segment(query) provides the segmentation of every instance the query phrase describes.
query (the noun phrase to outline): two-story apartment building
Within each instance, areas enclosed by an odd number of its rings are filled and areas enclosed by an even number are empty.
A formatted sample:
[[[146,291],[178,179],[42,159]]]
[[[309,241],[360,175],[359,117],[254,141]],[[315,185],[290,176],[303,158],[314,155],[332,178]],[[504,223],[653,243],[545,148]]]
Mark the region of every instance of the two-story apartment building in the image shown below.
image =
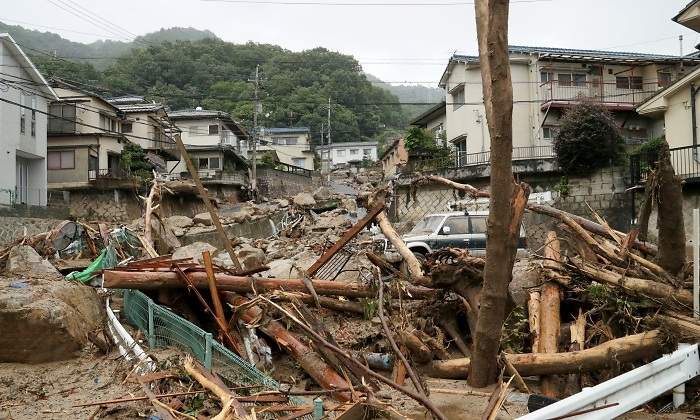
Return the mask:
[[[349,164],[358,164],[366,161],[375,162],[377,159],[377,147],[378,143],[374,140],[369,142],[342,142],[318,146],[316,149],[321,158],[322,164],[332,168],[340,165]]]
[[[509,46],[514,101],[513,118],[513,159],[526,159],[553,156],[551,145],[559,124],[559,119],[565,110],[582,101],[594,101],[613,112],[626,140],[631,143],[638,143],[652,136],[648,120],[636,114],[636,106],[691,71],[700,61],[695,57],[683,57],[664,55],[515,46]],[[490,142],[483,102],[482,84],[478,56],[452,55],[440,81],[440,86],[446,91],[446,116],[447,138],[460,153],[468,155],[461,161],[478,163],[488,159]]]
[[[122,168],[121,161],[121,154],[128,141],[121,131],[122,114],[118,108],[99,95],[55,78],[51,83],[59,99],[50,103],[50,116],[48,126],[48,144],[47,159],[48,187],[54,189],[90,188],[99,180],[128,180],[128,176]]]
[[[261,134],[261,138],[256,148],[260,151],[274,151],[279,161],[286,164],[310,170],[314,170],[314,152],[311,147],[310,136],[310,129],[307,127],[279,127],[275,128],[265,128]]]
[[[248,184],[247,170],[248,164],[245,158],[239,152],[241,145],[247,143],[248,135],[242,126],[232,119],[229,114],[221,111],[197,109],[191,110],[183,110],[170,112],[169,117],[181,132],[181,137],[191,159],[198,169],[198,173],[204,184],[215,186],[231,186],[237,188]],[[168,161],[169,173],[187,175],[188,171],[184,162],[178,162]],[[222,190],[222,195],[227,193]]]
[[[413,119],[410,124],[429,131],[434,136],[437,145],[445,145],[446,139],[446,104],[444,100],[428,109]]]
[[[159,172],[167,171],[167,161],[178,161],[179,157],[174,138],[179,133],[179,129],[171,121],[165,108],[162,104],[146,102],[142,96],[122,96],[108,99],[110,103],[117,107],[122,114],[121,131],[129,141],[142,147],[147,153],[147,158]]]
[[[47,199],[47,114],[49,101],[56,98],[56,94],[23,51],[10,35],[3,33],[0,37],[0,65],[3,70],[2,85],[6,88],[0,89],[0,149],[0,204],[9,204],[46,205]]]

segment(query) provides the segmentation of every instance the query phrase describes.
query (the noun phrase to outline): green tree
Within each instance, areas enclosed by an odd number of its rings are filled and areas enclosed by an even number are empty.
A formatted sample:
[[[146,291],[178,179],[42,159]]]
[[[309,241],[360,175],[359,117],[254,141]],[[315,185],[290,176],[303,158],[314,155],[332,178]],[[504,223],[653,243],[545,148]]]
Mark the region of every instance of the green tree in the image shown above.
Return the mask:
[[[142,148],[139,145],[131,143],[127,143],[124,147],[121,156],[121,162],[122,168],[130,173],[134,177],[141,181],[139,182],[144,182],[153,178],[152,172],[153,168],[152,164],[146,160],[146,154]]]
[[[611,113],[604,108],[595,104],[583,103],[572,108],[566,112],[560,122],[560,129],[554,140],[554,147],[559,165],[565,174],[586,174],[596,169],[616,163],[624,153],[624,141]]]

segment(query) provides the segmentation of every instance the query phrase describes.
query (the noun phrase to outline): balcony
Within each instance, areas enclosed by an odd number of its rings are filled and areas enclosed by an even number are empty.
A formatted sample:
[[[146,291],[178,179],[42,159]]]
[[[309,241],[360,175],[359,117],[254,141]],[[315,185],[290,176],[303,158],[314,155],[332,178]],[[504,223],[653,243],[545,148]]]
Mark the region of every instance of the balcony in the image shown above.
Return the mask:
[[[551,107],[567,107],[583,101],[592,101],[614,110],[634,110],[637,105],[655,94],[659,87],[656,81],[652,82],[634,83],[628,88],[621,86],[614,82],[586,81],[560,81],[554,80],[540,84],[540,99],[542,103],[541,108],[545,110]]]
[[[670,158],[676,175],[686,182],[696,182],[700,181],[700,146],[691,146],[678,147],[670,149]],[[655,164],[658,159],[657,154],[636,154],[630,156],[630,184],[634,186],[644,184],[646,180],[647,173]]]
[[[130,174],[126,171],[120,168],[114,169],[106,169],[88,170],[88,180],[92,181],[99,180],[126,180],[131,178]]]
[[[236,185],[243,185],[247,184],[247,176],[245,172],[241,171],[228,171],[209,169],[198,170],[198,175],[203,183],[216,183]]]
[[[458,152],[453,152],[448,156],[441,158],[412,161],[411,159],[401,170],[402,173],[439,171],[451,169],[473,168],[482,167],[490,165],[491,161],[490,151],[476,153]],[[519,147],[513,148],[512,157],[514,164],[514,172],[517,168],[516,163],[525,163],[526,161],[543,160],[553,160],[555,156],[552,145],[543,145],[541,146]]]

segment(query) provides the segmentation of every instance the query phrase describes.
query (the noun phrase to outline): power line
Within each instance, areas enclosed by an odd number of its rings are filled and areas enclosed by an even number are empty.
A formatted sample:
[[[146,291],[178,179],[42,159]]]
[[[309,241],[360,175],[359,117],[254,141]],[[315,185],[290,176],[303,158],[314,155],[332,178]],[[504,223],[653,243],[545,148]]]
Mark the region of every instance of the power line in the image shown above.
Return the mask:
[[[456,1],[447,2],[443,1],[434,3],[424,2],[361,2],[357,3],[340,1],[330,1],[326,2],[316,1],[303,1],[293,0],[289,1],[269,0],[199,0],[205,2],[214,2],[238,4],[251,4],[274,5],[299,6],[313,5],[316,6],[358,6],[362,7],[373,6],[389,7],[394,6],[399,6],[403,7],[408,6],[461,6],[474,5],[474,2]],[[525,3],[531,3],[550,2],[554,0],[512,0],[510,4]]]
[[[28,25],[39,28],[55,30],[63,31],[83,35],[98,36],[107,39],[117,40],[122,41],[128,38],[116,38],[111,35],[94,33],[90,32],[76,31],[76,30],[58,27],[42,25],[29,22],[11,19],[5,18],[0,18],[0,21],[4,22],[8,22],[23,25]],[[33,30],[30,28],[22,28],[28,30]]]

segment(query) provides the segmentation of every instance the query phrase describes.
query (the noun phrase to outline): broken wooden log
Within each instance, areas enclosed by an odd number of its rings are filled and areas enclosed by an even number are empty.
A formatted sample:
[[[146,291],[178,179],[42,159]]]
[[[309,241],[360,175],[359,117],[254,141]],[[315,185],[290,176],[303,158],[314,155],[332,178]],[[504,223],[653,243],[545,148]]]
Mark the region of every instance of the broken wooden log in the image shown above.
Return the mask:
[[[272,320],[266,320],[257,326],[263,333],[274,340],[292,356],[299,364],[323,389],[330,390],[349,387],[348,383],[333,369],[320,358],[317,353],[304,343],[294,334],[286,329],[284,325],[278,321]],[[263,316],[263,310],[256,305],[248,305],[249,300],[230,292],[223,292],[224,299],[235,308],[238,315],[243,322],[253,325],[260,323]],[[336,392],[331,395],[341,401],[351,401],[351,395],[347,392]]]
[[[248,414],[244,406],[237,400],[237,396],[230,390],[216,374],[207,371],[189,356],[187,356],[184,365],[186,371],[191,376],[205,388],[209,390],[220,399],[225,408],[222,411],[229,409],[233,409],[235,415],[242,418],[246,418]]]
[[[318,302],[322,307],[336,311],[353,313],[361,315],[365,315],[365,307],[362,303],[345,300],[341,300],[333,298],[321,296],[318,296],[318,300],[314,299],[314,297],[308,294],[284,292],[275,292],[274,298],[283,301],[292,301],[296,299],[307,304],[313,304]]]
[[[673,332],[675,337],[679,340],[692,340],[692,342],[700,341],[700,321],[674,312],[667,311],[663,314],[656,315],[653,320],[660,322],[662,326]]]
[[[403,259],[406,264],[410,277],[420,279],[423,277],[423,270],[420,263],[414,254],[406,245],[402,238],[398,234],[391,224],[384,211],[382,211],[376,215],[376,220],[382,232],[388,240],[396,249]]]
[[[403,343],[406,347],[411,355],[413,360],[417,363],[422,364],[427,363],[433,359],[433,355],[429,347],[425,344],[413,333],[406,331],[401,331],[400,336]]]
[[[114,288],[148,290],[170,289],[185,288],[184,284],[175,271],[134,271],[106,270],[103,275],[105,288]],[[219,291],[230,291],[242,293],[252,293],[280,290],[307,293],[307,288],[302,279],[261,278],[236,276],[225,274],[216,274],[216,286]],[[376,288],[354,283],[345,283],[323,280],[313,280],[313,287],[319,295],[364,298],[376,296]],[[436,290],[418,286],[405,285],[403,295],[403,299],[423,299],[435,297]],[[197,288],[208,290],[208,283],[206,273],[193,271],[188,273],[189,278]]]
[[[540,334],[540,324],[539,320],[540,316],[540,311],[541,293],[538,291],[532,291],[529,293],[528,306],[528,321],[531,339],[532,339],[532,352],[539,352]]]
[[[614,366],[620,363],[633,362],[652,358],[657,356],[661,350],[662,339],[660,331],[654,330],[643,333],[614,339],[594,347],[579,351],[560,353],[541,353],[509,354],[505,356],[522,377],[528,376],[564,374],[582,372],[589,372]],[[467,358],[460,358],[447,361],[434,361],[423,367],[423,372],[428,376],[447,379],[463,379],[467,376],[471,360]]]
[[[690,291],[682,289],[677,289],[669,285],[645,279],[630,277],[590,264],[583,262],[578,256],[571,259],[577,269],[583,274],[594,280],[613,285],[618,286],[624,289],[643,294],[653,298],[661,299],[667,303],[680,303],[685,305],[692,306],[693,302],[693,297]]]
[[[560,333],[560,286],[555,282],[547,278],[541,289],[540,316],[539,315],[540,328],[539,353],[557,353]],[[557,271],[561,270],[561,265],[560,244],[555,231],[550,231],[547,235],[544,251],[545,259],[543,263],[546,268]],[[542,393],[546,396],[552,398],[557,398],[559,389],[558,382],[558,378],[544,377],[542,381]]]

